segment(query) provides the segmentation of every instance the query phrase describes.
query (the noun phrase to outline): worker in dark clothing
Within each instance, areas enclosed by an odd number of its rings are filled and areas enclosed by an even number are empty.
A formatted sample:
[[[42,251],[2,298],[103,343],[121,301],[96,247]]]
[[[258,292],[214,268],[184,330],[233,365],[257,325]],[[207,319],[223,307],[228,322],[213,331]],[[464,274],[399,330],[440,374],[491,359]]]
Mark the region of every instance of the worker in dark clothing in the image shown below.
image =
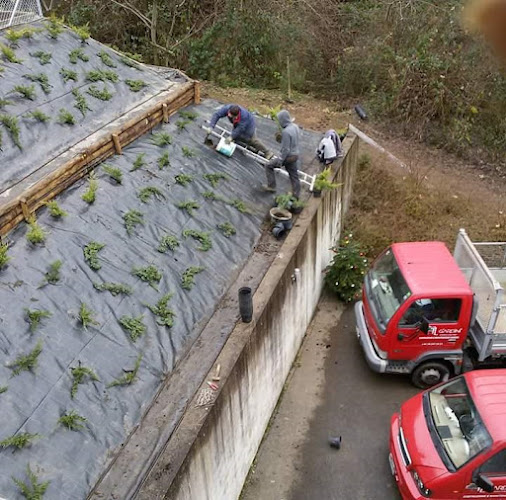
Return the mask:
[[[264,155],[265,158],[270,159],[274,154],[256,137],[256,125],[253,115],[246,109],[241,106],[232,104],[224,106],[213,114],[210,123],[210,129],[213,129],[221,118],[228,117],[229,120],[233,127],[231,134],[227,139],[228,144],[232,141],[239,141],[245,143]]]
[[[288,173],[292,187],[292,193],[294,197],[299,198],[300,194],[300,183],[298,171],[300,164],[300,153],[299,149],[300,129],[292,120],[287,110],[282,110],[276,115],[282,130],[281,147],[280,156],[273,159],[265,166],[267,181],[267,185],[263,187],[267,191],[272,192],[276,192],[276,182],[274,173],[274,169],[284,167]]]

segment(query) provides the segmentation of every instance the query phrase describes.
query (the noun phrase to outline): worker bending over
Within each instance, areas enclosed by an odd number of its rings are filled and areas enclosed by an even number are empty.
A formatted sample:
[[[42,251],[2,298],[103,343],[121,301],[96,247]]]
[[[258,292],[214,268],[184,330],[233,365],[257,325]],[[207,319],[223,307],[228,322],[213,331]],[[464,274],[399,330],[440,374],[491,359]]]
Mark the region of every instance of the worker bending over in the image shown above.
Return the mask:
[[[264,155],[265,158],[270,159],[274,154],[256,137],[256,126],[253,114],[241,106],[234,104],[230,104],[222,107],[212,115],[209,128],[213,129],[221,118],[228,117],[229,120],[233,127],[231,134],[226,140],[227,144],[233,141],[239,141],[245,143]]]

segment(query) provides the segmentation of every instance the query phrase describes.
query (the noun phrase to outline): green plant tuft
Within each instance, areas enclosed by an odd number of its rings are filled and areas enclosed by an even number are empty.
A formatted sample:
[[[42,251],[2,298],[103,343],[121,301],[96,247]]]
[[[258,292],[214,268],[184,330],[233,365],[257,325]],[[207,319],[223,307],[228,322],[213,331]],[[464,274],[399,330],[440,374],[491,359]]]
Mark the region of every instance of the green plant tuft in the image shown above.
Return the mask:
[[[33,440],[41,436],[38,434],[32,434],[26,432],[22,433],[16,434],[5,439],[0,442],[0,448],[4,448],[12,447],[17,449],[21,449],[31,444]]]
[[[194,284],[194,277],[197,273],[198,274],[204,270],[206,268],[197,266],[193,266],[186,269],[183,274],[181,283],[183,288],[187,290],[191,290]]]
[[[88,187],[88,188],[82,196],[81,195],[82,200],[89,204],[91,204],[95,202],[96,198],[96,193],[98,189],[98,181],[95,176],[93,172],[91,172],[89,176]]]
[[[119,78],[117,73],[111,70],[105,70],[97,69],[89,71],[86,75],[86,80],[92,82],[103,81],[101,82],[110,81],[114,83],[118,82]]]
[[[143,213],[136,210],[130,210],[123,215],[123,219],[125,224],[126,231],[129,236],[133,233],[135,226],[140,224],[142,225],[144,224]]]
[[[160,200],[161,199],[165,199],[165,197],[162,191],[158,188],[154,186],[148,186],[141,189],[138,194],[139,199],[144,203],[146,203],[153,195],[156,199]]]
[[[181,132],[184,130],[186,130],[186,126],[190,123],[192,123],[188,120],[179,120],[176,122],[176,126],[179,132]]]
[[[349,234],[340,241],[339,245],[331,248],[335,255],[330,263],[325,270],[325,283],[328,288],[337,295],[339,299],[345,302],[350,302],[360,296],[361,288],[368,265],[368,261],[365,257],[365,254],[360,245],[352,239],[352,234]]]
[[[37,328],[42,318],[50,318],[52,315],[49,311],[45,310],[35,310],[25,309],[27,321],[29,322],[30,326],[30,332],[34,332]]]
[[[57,260],[50,264],[48,269],[45,274],[45,278],[43,284],[57,284],[61,277],[60,274],[60,270],[63,264],[61,260]]]
[[[172,292],[163,296],[155,305],[151,305],[147,304],[146,305],[150,310],[157,318],[156,319],[157,324],[169,328],[173,326],[175,313],[170,309],[166,306],[173,296]]]
[[[195,156],[195,151],[189,147],[185,146],[182,146],[182,152],[184,157],[191,158]]]
[[[144,161],[145,153],[140,153],[136,158],[131,169],[130,170],[131,172],[136,170],[140,168],[145,165],[145,159]]]
[[[42,483],[38,483],[38,478],[35,473],[31,470],[29,465],[27,465],[27,475],[30,483],[26,483],[16,478],[12,478],[14,482],[19,488],[21,493],[25,498],[27,500],[42,500],[43,497],[51,481],[46,481]]]
[[[184,238],[192,237],[193,238],[201,243],[201,246],[197,249],[203,251],[208,251],[212,246],[212,242],[210,238],[210,233],[206,232],[201,232],[194,230],[189,229],[185,229],[182,234]]]
[[[74,107],[78,109],[84,117],[85,116],[87,111],[92,111],[87,102],[85,98],[79,91],[76,87],[75,89],[72,90],[72,93],[75,99],[75,102]]]
[[[193,210],[201,208],[200,207],[200,206],[196,201],[192,200],[188,200],[177,204],[176,206],[181,209],[184,210],[191,216],[193,215]]]
[[[60,74],[62,78],[64,83],[68,83],[66,82],[71,81],[77,82],[78,80],[78,76],[77,72],[66,68],[61,68],[59,74]]]
[[[70,24],[69,27],[79,38],[83,44],[90,36],[90,31],[89,26],[88,24],[80,26],[77,26]]]
[[[161,238],[160,243],[157,249],[159,253],[165,253],[169,250],[174,251],[180,244],[179,240],[174,236],[170,235],[166,235]]]
[[[68,215],[67,212],[62,209],[55,200],[51,200],[53,201],[48,202],[45,204],[48,208],[51,217],[55,218],[59,218],[64,217]]]
[[[64,414],[58,419],[58,423],[62,425],[68,429],[72,431],[79,431],[85,427],[83,424],[87,422],[86,418],[79,415],[75,410],[71,410],[71,411]]]
[[[120,295],[131,295],[132,291],[131,287],[127,285],[120,283],[105,282],[101,284],[97,283],[93,283],[94,288],[100,291],[109,291],[113,296]]]
[[[37,28],[31,27],[25,27],[16,30],[12,29],[8,29],[5,34],[5,37],[11,42],[11,46],[18,46],[18,41],[23,38],[29,39],[33,38],[34,34],[39,32],[43,30]]]
[[[10,136],[15,145],[21,150],[23,149],[20,140],[20,130],[18,120],[16,116],[3,114],[0,117],[0,123],[3,124],[9,133]]]
[[[125,373],[121,376],[117,378],[107,385],[108,388],[116,386],[121,386],[130,385],[135,382],[142,358],[142,353],[138,357],[132,370],[128,370],[122,369]]]
[[[77,394],[78,386],[86,381],[87,378],[93,381],[99,381],[99,379],[95,372],[89,368],[81,365],[80,361],[78,367],[71,368],[71,372],[73,380],[70,393],[73,400],[76,394]]]
[[[98,270],[102,267],[98,259],[98,254],[105,246],[105,244],[100,243],[92,241],[86,245],[83,250],[84,257],[89,267],[93,270]]]
[[[162,277],[162,273],[153,265],[142,268],[138,268],[134,267],[131,273],[139,278],[143,281],[148,283],[152,287],[157,290],[156,286],[155,284],[160,282]]]
[[[198,113],[190,111],[186,111],[182,110],[184,111],[179,111],[179,115],[184,119],[188,120],[189,121],[194,121],[199,116]]]
[[[28,221],[29,226],[30,228],[26,235],[27,240],[31,243],[35,245],[36,244],[42,243],[45,241],[47,234],[39,225],[33,215]]]
[[[79,310],[78,317],[78,321],[84,329],[91,325],[98,325],[99,323],[94,319],[95,313],[89,308],[87,306],[84,302],[82,302]]]
[[[314,184],[314,191],[320,191],[335,189],[341,186],[341,184],[331,182],[331,178],[332,172],[330,168],[326,168],[317,175]]]
[[[75,118],[69,111],[63,108],[59,111],[58,119],[58,123],[63,124],[73,125],[76,123]]]
[[[218,224],[217,227],[223,234],[227,238],[231,236],[236,234],[236,230],[234,226],[229,222],[223,222],[225,223]]]
[[[102,167],[105,173],[117,183],[120,184],[122,183],[122,175],[123,177],[122,171],[118,168],[105,164],[103,164]]]
[[[56,16],[52,15],[49,20],[49,22],[45,24],[45,27],[50,37],[51,38],[55,40],[58,39],[59,34],[60,34],[65,31],[64,30],[63,24],[63,20],[56,17]]]
[[[215,173],[211,174],[204,174],[204,178],[209,181],[213,188],[216,188],[219,183],[220,180],[228,180],[229,178],[226,174],[220,173]]]
[[[46,114],[39,110],[35,110],[30,112],[25,115],[34,119],[39,122],[44,123],[48,122],[50,120],[50,116],[46,115]]]
[[[6,265],[11,259],[12,258],[7,255],[8,249],[8,245],[9,244],[0,242],[0,270],[6,266]]]
[[[157,163],[160,170],[167,166],[170,166],[170,162],[169,155],[168,151],[166,151],[157,159]]]
[[[43,65],[49,64],[53,55],[49,52],[45,52],[41,50],[30,54],[31,56],[36,58],[38,59],[40,64]]]
[[[14,482],[18,487],[22,495],[28,500],[42,500],[43,497],[51,481],[48,481],[41,483],[38,482],[38,478],[32,470],[31,470],[29,465],[27,465],[27,475],[30,483],[26,483],[16,478],[12,478]]]
[[[82,48],[78,48],[73,50],[69,53],[69,59],[72,64],[77,64],[78,60],[80,60],[83,62],[87,62],[89,61],[89,57],[84,51]]]
[[[0,386],[0,394],[2,394],[6,392],[7,392],[8,388],[8,386]]]
[[[136,69],[140,71],[143,71],[139,64],[133,60],[128,57],[123,56],[120,58],[120,62],[129,67]]]
[[[152,136],[152,140],[153,144],[158,145],[156,146],[163,147],[172,144],[172,138],[170,134],[164,132],[161,132],[157,133],[153,133]]]
[[[15,361],[7,365],[7,367],[12,369],[13,373],[13,376],[19,375],[23,371],[34,371],[38,364],[38,357],[42,351],[42,342],[39,340],[35,347],[32,351],[25,355],[19,355],[15,360]]]
[[[0,98],[0,109],[3,109],[5,106],[12,105],[12,102],[6,99],[4,99]]]
[[[26,99],[31,100],[33,101],[36,97],[36,90],[34,85],[33,84],[28,86],[22,85],[17,85],[13,87],[12,92],[18,93],[22,97]]]
[[[108,53],[102,50],[97,54],[98,56],[101,60],[103,64],[107,66],[112,68],[116,68],[117,67],[113,60]]]
[[[230,200],[229,204],[235,208],[241,213],[246,213],[250,215],[251,211],[247,205],[241,200],[237,199],[232,199],[234,200]]]
[[[39,83],[39,84],[41,88],[45,94],[49,94],[51,91],[51,87],[53,87],[49,84],[49,80],[46,74],[42,73],[38,73],[40,74],[24,74],[23,77],[33,82]]]
[[[6,60],[12,63],[16,63],[18,64],[22,63],[22,60],[17,58],[15,51],[11,48],[6,45],[0,43],[0,50]]]
[[[87,91],[88,94],[95,98],[103,101],[107,101],[111,99],[113,96],[105,86],[100,90],[94,85],[90,85],[89,89]]]
[[[193,176],[185,174],[179,174],[175,176],[175,180],[177,184],[179,184],[183,186],[186,186],[194,180]]]
[[[143,315],[136,317],[128,316],[124,315],[119,319],[119,323],[129,334],[132,341],[134,342],[146,332],[146,327],[143,322]]]
[[[138,92],[148,85],[143,81],[141,80],[136,80],[126,79],[125,82],[128,86],[132,92]]]

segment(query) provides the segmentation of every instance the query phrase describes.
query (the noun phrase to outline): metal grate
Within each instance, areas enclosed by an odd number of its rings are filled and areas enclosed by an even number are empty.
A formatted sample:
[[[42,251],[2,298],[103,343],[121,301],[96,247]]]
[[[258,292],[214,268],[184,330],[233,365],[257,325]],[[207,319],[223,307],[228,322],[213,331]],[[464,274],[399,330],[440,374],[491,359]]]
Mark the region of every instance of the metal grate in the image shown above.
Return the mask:
[[[40,0],[0,0],[0,30],[13,26],[31,22],[42,17],[42,12]]]

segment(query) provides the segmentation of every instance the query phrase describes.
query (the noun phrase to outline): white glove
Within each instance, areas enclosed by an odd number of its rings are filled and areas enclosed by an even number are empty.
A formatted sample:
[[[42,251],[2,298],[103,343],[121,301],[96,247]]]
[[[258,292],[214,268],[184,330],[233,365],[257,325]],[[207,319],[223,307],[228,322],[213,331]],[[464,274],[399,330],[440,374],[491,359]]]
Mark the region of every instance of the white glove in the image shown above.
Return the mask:
[[[203,127],[203,129],[207,134],[211,134],[212,130],[212,128],[210,127]]]
[[[229,136],[225,139],[225,143],[227,144],[231,144],[229,143],[233,142],[233,140],[231,136]]]

